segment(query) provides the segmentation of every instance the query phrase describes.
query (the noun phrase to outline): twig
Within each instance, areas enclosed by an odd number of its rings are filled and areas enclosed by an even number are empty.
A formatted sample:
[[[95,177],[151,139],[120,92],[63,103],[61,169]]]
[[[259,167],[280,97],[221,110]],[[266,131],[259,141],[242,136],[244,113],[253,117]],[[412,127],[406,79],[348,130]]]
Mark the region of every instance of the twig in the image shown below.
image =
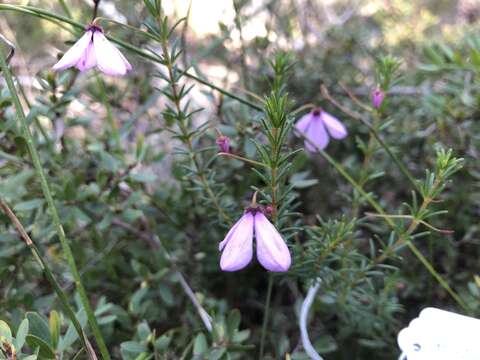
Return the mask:
[[[218,154],[217,152],[217,156],[221,156],[233,158],[250,164],[254,166],[265,167],[267,167],[267,165],[263,163],[250,159],[237,155],[230,153],[223,152],[219,152]]]
[[[321,91],[324,98],[330,102],[342,111],[351,117],[363,123],[371,132],[382,147],[397,165],[401,171],[409,181],[414,189],[419,193],[422,193],[419,188],[417,183],[406,167],[397,157],[391,150],[389,146],[382,139],[377,131],[363,116],[352,110],[342,105],[335,100],[329,93],[327,88],[323,84],[321,87]]]
[[[429,272],[460,306],[469,313],[472,312],[470,308],[450,286],[434,268],[430,262],[426,259],[413,242],[409,241],[409,235],[416,229],[408,227],[407,234],[399,234],[399,238],[394,245],[395,249],[399,243],[406,243],[409,248]],[[344,168],[327,153],[315,144],[301,133],[296,131],[297,135],[309,143],[318,152],[360,193],[377,212],[383,215],[387,215],[382,206],[373,198],[373,196],[365,191],[362,186],[357,183]],[[397,232],[395,224],[390,218],[383,218],[393,231]],[[377,259],[376,263],[384,260],[386,256],[385,252]],[[413,221],[410,226],[415,223]]]
[[[339,82],[340,87],[341,87],[354,103],[355,103],[360,107],[366,111],[371,112],[372,112],[372,108],[366,105],[357,98],[345,84],[342,83],[344,82]]]
[[[309,357],[313,360],[323,360],[323,358],[317,353],[310,340],[309,337],[307,326],[309,310],[321,285],[321,280],[317,279],[314,284],[310,287],[304,300],[302,304],[301,309],[300,315],[299,324],[301,335],[302,344],[305,351]]]
[[[93,333],[103,358],[106,360],[110,360],[110,355],[97,322],[93,311],[88,299],[86,291],[79,274],[75,259],[64,231],[52,194],[52,192],[44,170],[31,132],[13,80],[13,78],[8,66],[2,49],[0,47],[0,65],[3,71],[4,77],[11,95],[21,127],[35,171],[40,181],[41,187],[49,209],[52,219],[55,228],[62,247],[63,254],[66,259],[75,280],[76,287]]]
[[[58,282],[55,278],[47,263],[42,257],[38,249],[17,217],[7,204],[0,197],[0,207],[5,214],[11,221],[26,244],[48,280],[56,293],[63,307],[66,314],[69,318],[78,334],[79,338],[82,343],[83,347],[91,360],[96,360],[97,357],[82,328],[73,310],[69,304],[68,300],[65,294],[62,290]]]
[[[321,3],[327,19],[330,24],[337,26],[341,26],[347,22],[354,14],[357,10],[358,6],[360,2],[357,0],[353,6],[349,6],[341,15],[336,15],[325,2],[322,1]]]
[[[6,63],[9,64],[11,59],[14,55],[15,51],[15,47],[14,44],[7,39],[1,34],[0,33],[0,38],[10,49],[10,50],[6,58]],[[0,68],[0,72],[2,71]]]
[[[136,236],[146,241],[153,250],[158,250],[160,249],[160,245],[155,241],[154,237],[148,234],[136,229],[136,228],[129,224],[124,222],[117,218],[112,219],[112,224],[122,228],[127,231]]]
[[[388,214],[379,214],[368,212],[366,212],[365,215],[372,217],[388,218],[397,219],[409,219],[413,221],[415,221],[429,228],[434,231],[446,234],[451,234],[455,232],[452,230],[445,229],[441,229],[437,228],[423,220],[419,220],[415,218],[415,217],[411,215],[393,214],[394,215]]]
[[[182,287],[187,296],[188,296],[199,314],[205,326],[210,333],[212,330],[211,317],[201,305],[192,290],[189,286],[181,272],[177,270],[176,273]]]
[[[158,236],[153,234],[140,231],[128,224],[118,219],[113,219],[112,223],[117,226],[121,227],[127,231],[144,240],[147,241],[153,250],[162,250],[165,256],[170,263],[174,272],[178,278],[181,286],[187,296],[195,307],[207,330],[211,333],[212,327],[211,318],[207,312],[202,306],[191,288],[188,284],[185,278],[173,260]]]
[[[93,0],[94,4],[93,14],[92,19],[93,20],[97,17],[98,9],[99,5],[101,0]]]

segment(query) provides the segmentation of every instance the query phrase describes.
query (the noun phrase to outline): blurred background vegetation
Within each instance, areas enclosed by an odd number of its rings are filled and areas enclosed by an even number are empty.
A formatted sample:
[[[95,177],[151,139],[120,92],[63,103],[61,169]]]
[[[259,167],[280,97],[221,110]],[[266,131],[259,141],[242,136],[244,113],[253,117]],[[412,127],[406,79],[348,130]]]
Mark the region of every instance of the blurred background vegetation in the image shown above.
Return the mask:
[[[107,78],[93,72],[82,74],[72,71],[55,74],[49,69],[76,38],[58,25],[29,15],[1,10],[0,33],[15,44],[16,52],[10,63],[24,94],[23,99],[69,240],[112,358],[133,359],[248,359],[257,357],[268,278],[257,263],[239,273],[220,273],[218,247],[229,227],[208,203],[177,148],[183,142],[171,135],[172,120],[163,115],[169,101],[158,89],[165,85],[156,75],[160,67],[122,48],[135,70],[126,78]],[[435,169],[438,148],[452,149],[454,156],[464,159],[463,166],[432,205],[432,211],[449,211],[428,221],[442,233],[421,225],[412,238],[418,248],[463,300],[473,316],[480,316],[479,239],[480,174],[478,125],[480,53],[480,0],[175,0],[163,2],[163,9],[171,20],[188,17],[175,31],[178,46],[185,50],[178,59],[179,66],[258,105],[269,90],[273,75],[267,61],[277,52],[287,53],[293,63],[286,87],[294,110],[308,103],[320,106],[340,119],[348,128],[349,138],[331,142],[327,150],[391,214],[405,214],[414,204],[412,187],[362,123],[329,102],[321,92],[322,84],[339,104],[356,113],[366,113],[357,100],[369,106],[371,93],[382,81],[381,61],[388,55],[400,61],[379,116],[371,118],[384,140],[418,180],[424,178],[426,169]],[[321,156],[302,153],[294,158],[288,181],[296,197],[290,210],[297,212],[290,226],[296,229],[288,239],[296,259],[292,271],[275,282],[265,357],[269,359],[305,359],[297,324],[299,310],[309,284],[319,275],[325,281],[314,303],[309,328],[314,347],[328,359],[392,359],[399,355],[395,335],[426,306],[464,312],[406,247],[400,249],[379,268],[356,281],[365,263],[372,262],[371,241],[388,242],[393,233],[382,219],[370,217],[371,207]],[[0,316],[15,333],[25,317],[31,326],[26,349],[42,348],[39,358],[49,358],[50,351],[70,359],[80,346],[67,317],[60,312],[55,294],[7,219],[0,220]],[[193,115],[192,129],[207,124],[193,144],[208,168],[212,187],[221,199],[221,206],[234,220],[248,203],[252,186],[263,186],[258,177],[243,162],[215,157],[215,127],[232,139],[233,152],[254,158],[258,155],[250,137],[261,141],[258,112],[189,78],[191,107],[203,110]],[[86,322],[28,155],[4,80],[0,84],[0,196],[9,203],[45,255],[64,290],[71,294],[83,326]],[[142,0],[99,1],[98,15],[140,28],[150,16]],[[212,315],[217,331],[209,336],[179,281],[176,270],[180,269],[204,308]],[[160,52],[161,48],[123,26],[108,24],[105,32],[144,49]],[[64,0],[74,20],[86,24],[92,20],[92,0]],[[2,1],[6,4],[30,5],[65,15],[61,0]],[[287,147],[300,149],[302,142],[292,136]],[[408,227],[410,219],[394,220],[398,227]],[[6,324],[1,323],[0,335],[6,336]]]

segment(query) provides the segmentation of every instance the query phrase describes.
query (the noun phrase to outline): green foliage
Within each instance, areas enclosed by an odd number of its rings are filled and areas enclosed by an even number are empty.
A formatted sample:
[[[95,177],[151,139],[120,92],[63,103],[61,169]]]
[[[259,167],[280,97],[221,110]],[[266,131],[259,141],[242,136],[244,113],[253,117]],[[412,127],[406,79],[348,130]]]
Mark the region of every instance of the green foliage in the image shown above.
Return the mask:
[[[472,270],[478,267],[479,144],[478,129],[480,45],[474,24],[461,36],[404,37],[402,28],[416,11],[410,2],[394,0],[390,9],[379,8],[369,17],[356,10],[342,26],[331,23],[315,1],[300,1],[300,8],[283,1],[234,1],[234,22],[223,19],[217,35],[201,37],[192,31],[189,16],[169,12],[160,0],[145,0],[134,5],[120,1],[115,7],[131,27],[117,26],[102,20],[102,26],[135,66],[130,76],[115,80],[93,72],[79,73],[76,69],[54,74],[45,64],[54,62],[52,54],[41,53],[41,67],[36,61],[36,48],[19,46],[10,64],[16,88],[0,87],[0,198],[9,205],[35,246],[26,246],[10,216],[0,215],[0,359],[86,358],[90,346],[100,357],[99,336],[92,331],[94,317],[112,359],[241,359],[257,357],[263,343],[265,359],[307,359],[300,342],[297,313],[309,288],[321,279],[308,328],[315,349],[329,359],[390,359],[398,356],[396,335],[423,307],[434,306],[480,316],[480,279]],[[256,262],[239,273],[220,272],[218,245],[255,193],[290,247],[294,262],[288,274],[275,274],[270,304],[263,305],[269,293],[268,276]],[[1,11],[15,31],[15,44],[30,43],[17,23],[35,27],[41,18],[40,33],[51,38],[62,26],[75,31],[65,39],[74,40],[93,10],[81,1],[55,4],[39,1],[38,7],[0,4]],[[348,138],[331,142],[326,150],[312,155],[303,151],[303,140],[295,137],[292,129],[299,115],[317,105],[340,119],[348,129]],[[414,29],[445,29],[434,18],[434,6],[426,5]],[[57,226],[51,217],[55,208],[79,272],[76,277]],[[231,154],[219,156],[215,142],[216,130],[231,140]],[[381,109],[371,109],[370,93],[378,87],[387,94]],[[15,105],[15,92],[19,95],[32,139],[28,139]],[[246,29],[260,18],[266,30],[250,38]],[[31,84],[25,81],[19,54],[31,64]],[[45,175],[54,203],[46,198],[39,166]],[[83,284],[94,314],[90,317],[80,290]],[[39,156],[38,164],[31,158],[32,146]]]

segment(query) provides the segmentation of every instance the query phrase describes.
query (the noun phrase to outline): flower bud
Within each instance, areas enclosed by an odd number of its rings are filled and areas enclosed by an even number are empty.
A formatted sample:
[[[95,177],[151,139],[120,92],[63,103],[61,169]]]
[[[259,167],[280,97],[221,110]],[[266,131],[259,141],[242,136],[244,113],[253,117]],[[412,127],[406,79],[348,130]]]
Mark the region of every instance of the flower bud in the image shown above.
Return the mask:
[[[377,89],[373,91],[371,96],[372,98],[372,103],[374,107],[374,108],[379,109],[385,97],[385,95],[384,91],[379,88],[377,88]]]
[[[264,207],[264,211],[265,215],[270,216],[273,214],[274,210],[273,206],[271,205],[267,205],[265,206]]]
[[[230,138],[226,136],[222,135],[219,135],[216,140],[216,144],[218,145],[219,149],[220,152],[229,153],[230,153]]]

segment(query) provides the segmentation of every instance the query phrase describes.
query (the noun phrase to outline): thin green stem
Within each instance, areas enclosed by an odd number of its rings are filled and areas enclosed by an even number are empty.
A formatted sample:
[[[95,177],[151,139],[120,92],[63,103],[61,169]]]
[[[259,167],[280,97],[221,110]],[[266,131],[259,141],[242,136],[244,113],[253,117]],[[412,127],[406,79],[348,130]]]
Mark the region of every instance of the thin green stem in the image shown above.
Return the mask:
[[[121,153],[121,148],[120,133],[117,125],[114,120],[111,107],[103,79],[97,75],[96,77],[99,88],[101,99],[104,106],[106,110],[107,121],[110,127],[111,132],[112,132],[115,144],[115,150],[119,153]]]
[[[265,305],[263,322],[262,327],[259,356],[259,360],[263,359],[265,340],[266,334],[269,318],[270,305],[271,301],[271,297],[273,285],[273,275],[269,274],[267,293],[267,295]]]
[[[333,98],[329,93],[326,87],[322,84],[321,91],[323,96],[327,100],[349,116],[363,123],[369,130],[373,135],[380,145],[387,153],[389,156],[396,164],[400,170],[409,181],[415,190],[421,194],[419,187],[413,176],[407,168],[393,152],[390,148],[383,140],[376,129],[365,119],[359,114],[349,109],[342,105]]]
[[[43,258],[39,250],[34,243],[19,220],[7,204],[0,197],[0,207],[16,228],[20,236],[24,241],[47,278],[57,295],[67,315],[70,319],[78,335],[83,347],[91,360],[96,359],[95,355],[87,343],[88,340],[75,314],[68,301],[67,297],[61,288],[58,282],[49,267],[47,263]]]
[[[70,10],[68,6],[65,1],[66,0],[59,0],[59,2],[63,10],[67,16],[68,18],[72,18],[72,15]]]
[[[29,128],[26,117],[21,104],[9,69],[2,49],[0,49],[0,64],[13,101],[16,109],[17,115],[21,123],[23,133],[36,173],[40,180],[42,191],[47,202],[54,225],[62,247],[62,250],[72,272],[80,298],[86,313],[95,338],[103,358],[107,360],[111,359],[100,331],[93,312],[88,300],[85,289],[81,281],[80,275],[58,214],[51,191],[36,148],[34,140]]]
[[[228,157],[236,159],[250,164],[255,166],[262,167],[267,167],[267,165],[263,163],[250,159],[237,155],[230,153],[220,152],[216,155],[219,156]]]
[[[406,232],[399,234],[398,240],[381,255],[375,262],[376,264],[384,260],[390,252],[396,249],[402,244],[406,243],[409,248],[420,261],[425,266],[429,272],[463,309],[471,314],[471,310],[469,307],[448,284],[421,253],[419,249],[410,240],[410,235],[416,228],[417,222],[412,222],[411,226],[415,224],[414,228],[409,227]],[[340,173],[360,194],[364,196],[370,205],[378,212],[393,231],[397,232],[398,230],[394,222],[387,214],[381,205],[354,180],[343,167],[324,151],[318,147],[307,138],[301,134],[297,132],[298,135],[308,142]]]
[[[173,104],[179,117],[178,119],[178,123],[184,142],[187,147],[191,161],[195,169],[196,174],[209,198],[220,215],[227,223],[231,222],[230,217],[225,212],[221,206],[217,196],[212,190],[208,182],[208,180],[203,170],[197,157],[197,153],[194,149],[192,139],[188,129],[185,123],[185,118],[181,118],[180,116],[183,112],[181,105],[181,99],[178,91],[176,79],[174,73],[174,66],[171,55],[168,50],[168,38],[161,38],[163,39],[158,39],[161,45],[163,54],[163,65],[167,68],[170,86],[171,87]]]

